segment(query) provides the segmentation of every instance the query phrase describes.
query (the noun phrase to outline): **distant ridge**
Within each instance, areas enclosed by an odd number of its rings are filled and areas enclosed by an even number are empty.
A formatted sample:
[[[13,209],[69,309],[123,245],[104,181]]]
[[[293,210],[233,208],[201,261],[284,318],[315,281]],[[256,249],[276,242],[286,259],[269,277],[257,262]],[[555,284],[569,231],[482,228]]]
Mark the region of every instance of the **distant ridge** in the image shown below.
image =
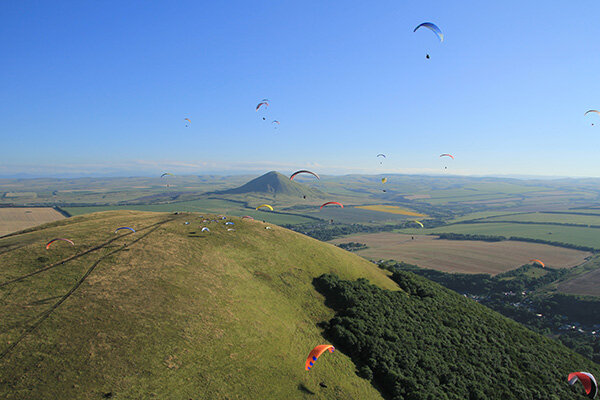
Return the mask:
[[[287,176],[275,171],[271,171],[259,177],[258,177],[237,188],[216,192],[214,194],[245,194],[254,193],[259,194],[286,195],[300,197],[304,196],[317,197],[321,197],[325,194],[319,190],[312,188],[289,179]]]

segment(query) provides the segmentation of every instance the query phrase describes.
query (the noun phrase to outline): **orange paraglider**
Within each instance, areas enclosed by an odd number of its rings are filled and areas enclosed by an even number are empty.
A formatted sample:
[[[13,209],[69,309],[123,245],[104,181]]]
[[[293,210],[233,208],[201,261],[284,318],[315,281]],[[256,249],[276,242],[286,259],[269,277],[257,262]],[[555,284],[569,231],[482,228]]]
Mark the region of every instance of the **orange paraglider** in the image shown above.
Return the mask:
[[[531,262],[535,264],[538,264],[544,268],[545,268],[545,263],[538,259],[532,259],[528,261]]]
[[[329,350],[330,353],[333,353],[335,349],[334,346],[330,345],[319,345],[312,349],[307,358],[305,364],[305,370],[310,370],[319,357],[326,351]]]

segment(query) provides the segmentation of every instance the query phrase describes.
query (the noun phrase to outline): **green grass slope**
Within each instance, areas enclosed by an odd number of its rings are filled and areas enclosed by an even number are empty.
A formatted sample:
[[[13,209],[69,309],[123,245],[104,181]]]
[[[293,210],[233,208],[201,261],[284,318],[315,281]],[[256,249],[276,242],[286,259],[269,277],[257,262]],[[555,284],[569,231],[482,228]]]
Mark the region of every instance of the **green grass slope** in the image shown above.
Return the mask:
[[[262,222],[230,218],[236,231],[228,231],[224,221],[203,223],[198,214],[170,214],[129,211],[111,211],[71,218],[0,239],[0,399],[91,399],[109,396],[118,399],[272,399],[310,398],[329,399],[374,399],[382,397],[367,381],[357,376],[351,360],[340,351],[326,357],[312,372],[304,371],[304,359],[313,346],[326,342],[316,324],[332,318],[334,312],[324,305],[324,299],[311,284],[314,277],[330,272],[350,281],[362,277],[381,287],[394,290],[397,286],[377,267],[359,257],[332,246],[275,226],[268,230]],[[44,244],[53,237],[64,237],[74,240],[75,247],[60,241],[45,251]],[[137,233],[113,233],[118,226],[132,226]],[[211,233],[200,233],[201,226],[209,226]]]

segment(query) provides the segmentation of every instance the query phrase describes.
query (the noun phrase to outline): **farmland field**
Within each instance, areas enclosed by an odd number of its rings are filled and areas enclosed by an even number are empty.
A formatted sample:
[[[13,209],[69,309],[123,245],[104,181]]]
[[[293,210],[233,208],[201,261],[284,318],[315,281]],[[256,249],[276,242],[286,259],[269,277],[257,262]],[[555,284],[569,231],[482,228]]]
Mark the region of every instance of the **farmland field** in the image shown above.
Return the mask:
[[[493,275],[510,270],[528,263],[530,259],[537,258],[543,260],[549,268],[569,268],[583,263],[590,253],[581,251],[540,244],[510,241],[496,242],[439,240],[436,236],[412,235],[383,233],[353,235],[331,240],[333,244],[356,242],[366,244],[369,248],[357,251],[357,254],[372,260],[385,259],[391,259],[419,265],[419,267],[428,268],[449,272],[476,273],[488,273]]]
[[[0,236],[32,227],[49,222],[51,222],[65,218],[62,214],[52,208],[33,208],[12,207],[8,208],[0,208]]]
[[[568,294],[600,296],[600,269],[596,269],[571,279],[558,285],[557,291]]]
[[[418,217],[426,217],[426,215],[422,214],[402,208],[397,206],[385,205],[367,205],[363,206],[356,206],[355,208],[375,211],[387,213]]]
[[[596,248],[600,248],[600,230],[595,228],[545,225],[527,224],[518,224],[489,222],[491,223],[458,224],[447,226],[443,226],[426,230],[425,233],[440,233],[444,232],[449,233],[473,234],[490,235],[497,235],[509,237],[514,236],[568,243]]]
[[[485,218],[485,221],[514,221],[533,222],[537,222],[567,224],[592,225],[600,225],[600,215],[595,216],[585,215],[581,215],[570,213],[524,213],[522,214],[517,214],[502,216],[496,216]]]

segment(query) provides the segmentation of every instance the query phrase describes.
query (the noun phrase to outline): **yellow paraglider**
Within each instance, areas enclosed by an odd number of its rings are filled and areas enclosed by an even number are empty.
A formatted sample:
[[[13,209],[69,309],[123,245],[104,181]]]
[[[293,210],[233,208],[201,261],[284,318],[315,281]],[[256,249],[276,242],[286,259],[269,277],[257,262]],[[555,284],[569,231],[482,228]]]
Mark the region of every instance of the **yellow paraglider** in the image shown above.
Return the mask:
[[[260,210],[258,209],[265,207],[271,210],[272,211],[274,211],[273,207],[271,205],[267,204],[263,204],[261,205],[257,207],[256,206],[256,210]]]
[[[381,179],[382,183],[386,183],[387,181],[387,177],[386,179],[385,177]]]
[[[420,221],[414,220],[413,222],[419,225],[423,228],[424,228],[424,226]]]

